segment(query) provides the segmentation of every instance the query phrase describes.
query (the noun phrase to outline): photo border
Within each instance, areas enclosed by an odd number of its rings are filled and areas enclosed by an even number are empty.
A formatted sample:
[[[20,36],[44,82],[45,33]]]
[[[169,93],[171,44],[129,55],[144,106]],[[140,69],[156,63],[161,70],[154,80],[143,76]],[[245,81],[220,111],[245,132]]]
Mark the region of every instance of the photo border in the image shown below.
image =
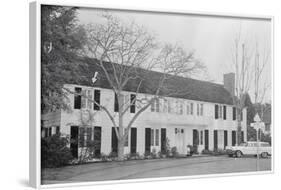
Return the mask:
[[[29,57],[30,61],[29,94],[30,109],[29,118],[29,176],[30,185],[35,188],[42,189],[46,188],[67,187],[87,186],[92,185],[104,185],[134,183],[158,181],[179,180],[194,179],[203,178],[224,177],[269,174],[274,174],[275,158],[275,139],[274,128],[275,124],[274,119],[275,110],[274,101],[275,103],[274,94],[274,46],[275,48],[274,39],[274,16],[264,15],[257,15],[239,14],[195,11],[182,10],[168,9],[170,10],[139,7],[135,7],[113,6],[97,4],[89,4],[74,2],[62,2],[47,0],[38,0],[40,1],[31,2],[29,7],[30,19],[29,33],[30,53]],[[111,180],[94,182],[74,182],[45,185],[41,184],[41,153],[40,149],[41,143],[40,137],[41,137],[40,127],[41,123],[41,109],[40,105],[41,99],[41,41],[41,5],[45,5],[72,6],[84,8],[107,9],[117,11],[144,12],[153,13],[188,15],[217,17],[224,18],[258,19],[261,20],[269,20],[271,25],[271,80],[272,84],[271,93],[272,103],[273,107],[271,115],[272,122],[271,126],[272,134],[272,148],[271,171],[238,172],[219,174],[210,174],[186,176],[151,178],[120,180]]]

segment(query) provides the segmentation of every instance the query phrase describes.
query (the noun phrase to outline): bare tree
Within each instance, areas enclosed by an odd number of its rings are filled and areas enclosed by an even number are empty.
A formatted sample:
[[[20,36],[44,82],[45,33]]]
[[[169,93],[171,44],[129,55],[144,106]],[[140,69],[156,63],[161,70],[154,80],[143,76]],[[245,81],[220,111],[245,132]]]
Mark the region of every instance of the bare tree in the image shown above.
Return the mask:
[[[271,87],[269,82],[267,81],[267,77],[265,71],[266,66],[270,63],[270,50],[265,47],[261,53],[259,47],[258,42],[256,45],[255,55],[254,74],[254,100],[256,112],[258,112],[257,110],[257,106],[261,105],[260,116],[263,121],[264,117],[263,119],[264,112],[270,107],[266,106],[262,106],[262,104],[266,95],[266,94],[270,88]]]
[[[114,127],[118,141],[118,160],[124,160],[124,144],[128,136],[130,129],[139,116],[153,103],[163,97],[187,92],[172,90],[168,83],[171,78],[177,76],[187,76],[204,68],[203,64],[194,58],[194,52],[186,53],[184,49],[178,45],[165,44],[161,46],[156,40],[156,38],[152,35],[143,27],[139,26],[133,22],[129,23],[125,23],[116,17],[108,14],[102,14],[103,22],[99,24],[91,24],[86,26],[87,36],[87,41],[85,49],[85,54],[90,57],[97,59],[97,63],[103,72],[99,74],[103,75],[110,85],[116,96],[118,104],[118,110],[117,114],[109,110],[106,106],[99,104],[93,100],[84,96],[99,106],[107,115],[110,119]],[[127,98],[124,92],[127,85],[132,82],[135,84],[135,88],[131,89],[135,95],[133,101]],[[152,93],[151,96],[142,97],[138,94],[144,83],[148,83]],[[127,123],[124,120],[125,115],[132,105],[136,105],[137,109],[133,117]],[[150,78],[152,70],[155,70],[154,79]]]
[[[232,54],[232,61],[233,69],[235,73],[235,92],[233,95],[233,102],[237,112],[237,144],[241,144],[241,120],[242,120],[241,116],[243,113],[243,109],[246,107],[245,103],[246,97],[250,90],[254,90],[254,95],[255,103],[262,101],[264,97],[268,87],[266,85],[262,86],[261,81],[261,77],[263,74],[264,69],[269,60],[268,53],[263,55],[263,60],[260,64],[260,54],[256,46],[256,50],[250,43],[245,41],[241,39],[241,27],[240,30],[236,36],[234,40],[234,48]]]

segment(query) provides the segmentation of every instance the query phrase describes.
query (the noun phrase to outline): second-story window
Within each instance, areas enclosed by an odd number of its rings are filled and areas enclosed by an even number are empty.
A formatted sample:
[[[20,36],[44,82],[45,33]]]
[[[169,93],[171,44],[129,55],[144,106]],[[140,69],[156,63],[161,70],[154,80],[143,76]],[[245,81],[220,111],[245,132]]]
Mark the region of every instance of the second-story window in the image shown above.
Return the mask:
[[[218,119],[219,117],[219,107],[216,103],[215,108],[215,119]]]
[[[168,100],[164,99],[163,112],[166,113],[168,112]]]
[[[200,114],[200,104],[197,104],[197,116],[201,115]]]
[[[130,99],[130,113],[135,113],[135,108],[136,104],[135,106],[136,100],[136,95],[135,94],[131,94]]]
[[[159,112],[160,111],[159,107],[160,109],[159,99],[156,99],[155,102],[155,106],[156,112]]]
[[[94,110],[100,110],[100,98],[101,94],[100,96],[100,90],[94,90],[94,102],[95,100],[94,105]]]
[[[159,107],[160,107],[159,103],[159,99],[156,99],[152,102],[151,107],[151,111],[154,112],[159,112],[160,111]]]
[[[179,101],[178,104],[178,113],[182,115],[183,113],[183,106],[181,101]]]
[[[172,103],[170,99],[168,102],[168,113],[172,113]]]
[[[187,104],[186,109],[186,114],[189,115],[190,115],[190,104]]]
[[[222,118],[222,107],[223,106],[219,105],[219,118]]]
[[[190,105],[190,114],[193,115],[193,107],[194,107],[192,102]]]
[[[82,104],[81,98],[82,100],[80,93],[82,92],[82,88],[78,87],[75,87],[75,92],[76,94],[74,96],[74,109],[81,109],[81,102]]]
[[[203,107],[204,109],[203,104],[200,104],[200,115],[203,116],[203,111],[204,113],[203,109],[204,111]]]

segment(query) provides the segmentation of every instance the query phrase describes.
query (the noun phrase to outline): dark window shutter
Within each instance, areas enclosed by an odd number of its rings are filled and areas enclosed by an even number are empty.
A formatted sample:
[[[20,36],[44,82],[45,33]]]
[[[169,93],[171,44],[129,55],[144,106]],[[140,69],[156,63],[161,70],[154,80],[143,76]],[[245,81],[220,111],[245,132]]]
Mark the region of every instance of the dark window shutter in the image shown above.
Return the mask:
[[[226,106],[223,106],[223,119],[226,120],[227,115],[227,111]]]
[[[236,107],[233,107],[233,120],[236,120]]]
[[[117,96],[118,95],[114,94],[115,95],[114,102],[114,112],[118,112],[119,110],[119,105],[118,101]]]
[[[81,109],[81,95],[79,95],[75,94],[74,97],[74,109]],[[76,87],[75,89],[75,93],[76,93],[80,94],[82,90],[82,88]]]
[[[136,95],[135,94],[131,94],[130,99],[130,105],[131,103],[130,108],[130,113],[135,113],[135,109]]]
[[[217,105],[215,105],[215,119],[218,119],[218,112],[219,106]]]
[[[95,100],[94,106],[94,110],[100,110],[100,105],[99,107],[100,103],[100,90],[95,90],[94,93],[94,102]]]

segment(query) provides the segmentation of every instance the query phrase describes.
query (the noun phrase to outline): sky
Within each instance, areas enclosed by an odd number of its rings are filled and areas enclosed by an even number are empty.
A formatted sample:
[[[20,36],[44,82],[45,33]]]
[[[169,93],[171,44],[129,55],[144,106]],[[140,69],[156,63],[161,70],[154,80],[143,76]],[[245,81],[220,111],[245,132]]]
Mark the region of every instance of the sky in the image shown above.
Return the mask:
[[[267,49],[270,53],[271,43],[271,20],[259,19],[225,17],[184,14],[173,14],[149,12],[142,12],[114,10],[110,10],[110,13],[118,17],[125,22],[133,21],[143,26],[157,36],[157,38],[160,42],[177,43],[181,44],[187,52],[191,51],[195,51],[195,57],[204,63],[207,69],[207,74],[198,79],[211,81],[216,83],[223,84],[223,74],[226,73],[231,72],[232,54],[232,49],[234,45],[234,39],[238,32],[241,31],[241,40],[247,44],[250,49],[254,49],[257,43],[261,52]],[[96,23],[101,20],[98,13],[101,11],[97,9],[82,8],[78,10],[78,19],[81,24]],[[261,83],[271,83],[271,60],[265,67]],[[270,102],[271,98],[271,88],[268,88],[264,101]],[[251,97],[253,97],[253,89],[250,92]]]

